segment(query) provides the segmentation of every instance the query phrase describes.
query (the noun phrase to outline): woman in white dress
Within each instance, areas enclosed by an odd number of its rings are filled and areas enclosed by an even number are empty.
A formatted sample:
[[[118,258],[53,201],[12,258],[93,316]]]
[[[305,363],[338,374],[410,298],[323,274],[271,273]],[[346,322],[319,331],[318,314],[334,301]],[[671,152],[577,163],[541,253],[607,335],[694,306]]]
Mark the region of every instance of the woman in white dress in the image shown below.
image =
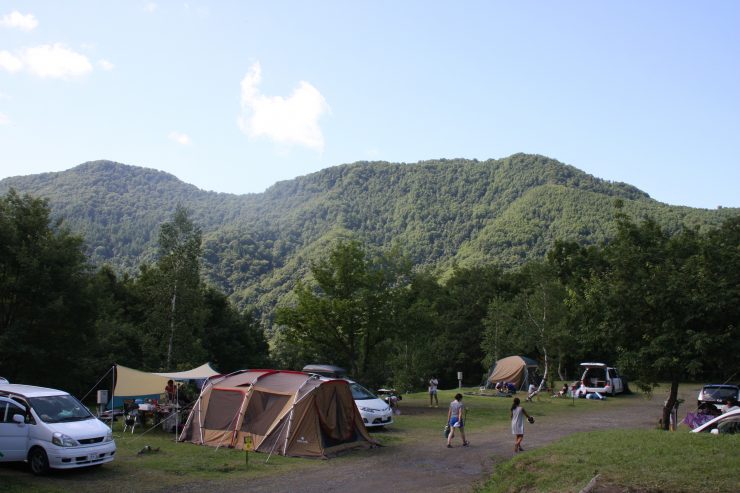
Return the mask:
[[[512,433],[515,437],[514,452],[519,452],[524,450],[521,446],[524,434],[524,419],[525,415],[532,423],[532,419],[530,416],[520,404],[520,398],[514,398],[511,409],[511,421]]]

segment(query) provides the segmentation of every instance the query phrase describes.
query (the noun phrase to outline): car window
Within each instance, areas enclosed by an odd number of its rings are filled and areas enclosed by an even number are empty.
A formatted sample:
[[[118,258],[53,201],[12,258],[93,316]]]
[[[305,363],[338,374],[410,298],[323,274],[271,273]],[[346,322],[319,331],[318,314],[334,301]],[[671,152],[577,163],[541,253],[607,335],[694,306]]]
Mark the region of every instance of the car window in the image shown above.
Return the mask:
[[[369,391],[360,385],[356,383],[352,382],[350,386],[352,394],[354,400],[361,400],[376,399],[377,397]]]
[[[735,434],[740,433],[740,416],[736,416],[725,420],[721,422],[717,426],[719,433],[724,434]]]
[[[703,390],[703,398],[708,400],[723,401],[727,399],[733,399],[737,398],[737,389],[725,387],[705,387]]]
[[[78,421],[89,419],[93,417],[87,408],[71,395],[59,395],[55,396],[34,397],[29,399],[31,406],[39,417],[45,422],[50,423],[54,423]]]
[[[2,400],[4,401],[0,401],[0,422],[7,423],[13,423],[13,416],[18,415],[25,416],[25,410],[21,407],[11,402]]]

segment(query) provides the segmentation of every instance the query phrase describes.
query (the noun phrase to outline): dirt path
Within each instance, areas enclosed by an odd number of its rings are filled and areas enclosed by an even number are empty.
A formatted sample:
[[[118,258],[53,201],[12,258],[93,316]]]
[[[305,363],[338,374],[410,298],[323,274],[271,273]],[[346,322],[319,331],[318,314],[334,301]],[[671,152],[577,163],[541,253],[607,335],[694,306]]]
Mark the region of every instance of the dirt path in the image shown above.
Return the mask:
[[[511,457],[513,440],[507,423],[479,431],[472,425],[468,434],[469,447],[461,447],[459,438],[455,439],[455,448],[447,449],[442,436],[407,440],[402,444],[376,448],[362,453],[362,457],[346,456],[316,463],[315,467],[305,468],[285,475],[251,480],[248,486],[241,482],[196,483],[178,487],[176,491],[207,491],[211,493],[242,491],[258,493],[290,492],[301,493],[351,491],[355,493],[374,493],[384,491],[425,492],[453,492],[470,491],[476,484],[489,476],[494,465]],[[523,445],[527,449],[534,449],[576,432],[620,428],[654,428],[662,404],[656,399],[649,400],[632,395],[627,403],[607,407],[596,401],[592,410],[579,411],[572,419],[564,419],[563,415],[538,417],[535,424],[527,426]],[[440,416],[443,423],[446,410],[439,409]],[[536,404],[529,408],[536,415]]]

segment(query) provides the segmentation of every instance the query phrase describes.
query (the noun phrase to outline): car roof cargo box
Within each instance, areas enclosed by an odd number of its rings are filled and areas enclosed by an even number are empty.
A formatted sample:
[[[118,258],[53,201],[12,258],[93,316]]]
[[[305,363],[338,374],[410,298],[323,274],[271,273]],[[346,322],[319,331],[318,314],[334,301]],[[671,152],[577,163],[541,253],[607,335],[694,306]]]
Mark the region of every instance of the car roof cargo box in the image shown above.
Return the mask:
[[[316,374],[327,377],[332,378],[344,378],[348,375],[345,369],[334,365],[320,364],[311,364],[303,367],[302,371],[308,373]]]

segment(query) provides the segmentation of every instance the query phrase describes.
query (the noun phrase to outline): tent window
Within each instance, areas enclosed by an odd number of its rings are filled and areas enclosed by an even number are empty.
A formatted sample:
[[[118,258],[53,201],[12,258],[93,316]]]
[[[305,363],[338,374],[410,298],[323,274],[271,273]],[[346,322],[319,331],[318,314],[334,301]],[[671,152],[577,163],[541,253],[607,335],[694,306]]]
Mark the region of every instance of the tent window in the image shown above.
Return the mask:
[[[254,391],[250,398],[245,417],[242,424],[242,431],[249,432],[258,435],[265,435],[272,424],[286,405],[291,396],[288,395],[276,394],[259,391]]]
[[[233,428],[233,424],[238,417],[240,409],[244,396],[241,392],[226,391],[215,389],[211,394],[205,419],[204,428],[209,429],[221,430]]]

